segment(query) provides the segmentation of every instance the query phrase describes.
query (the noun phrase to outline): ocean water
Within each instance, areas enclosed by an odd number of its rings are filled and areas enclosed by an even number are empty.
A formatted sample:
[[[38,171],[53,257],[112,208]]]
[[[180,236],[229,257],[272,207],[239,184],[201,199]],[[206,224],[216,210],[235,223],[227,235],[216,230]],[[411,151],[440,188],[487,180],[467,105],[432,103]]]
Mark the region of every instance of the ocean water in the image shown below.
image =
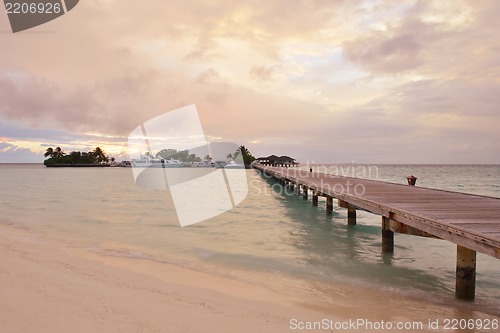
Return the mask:
[[[500,317],[500,260],[478,253],[476,299],[473,303],[456,301],[454,297],[456,246],[446,241],[396,234],[394,255],[381,254],[380,227],[380,216],[358,211],[358,226],[347,227],[345,210],[335,206],[332,214],[325,214],[325,201],[321,197],[317,208],[296,195],[284,193],[279,185],[263,177],[255,170],[247,170],[249,194],[239,206],[212,219],[181,229],[169,191],[137,187],[130,168],[46,168],[40,165],[0,165],[0,223],[26,228],[45,237],[105,255],[139,258],[174,264],[245,280],[271,289],[287,289],[295,294],[313,295],[324,306],[337,303],[331,290],[337,285],[385,292],[390,297],[404,297]],[[436,188],[496,197],[500,197],[500,165],[313,165],[314,170],[331,173],[406,184],[406,176],[412,174],[418,177],[417,186]],[[285,288],[277,275],[292,283]]]

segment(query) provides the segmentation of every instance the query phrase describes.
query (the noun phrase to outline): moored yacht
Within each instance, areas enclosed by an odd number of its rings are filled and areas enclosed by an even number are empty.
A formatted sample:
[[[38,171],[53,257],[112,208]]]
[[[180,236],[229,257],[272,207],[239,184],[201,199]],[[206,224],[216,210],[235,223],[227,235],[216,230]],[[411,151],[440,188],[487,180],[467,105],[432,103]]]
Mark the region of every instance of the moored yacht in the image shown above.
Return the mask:
[[[138,158],[131,158],[131,167],[141,167],[145,168],[147,167],[168,168],[172,168],[185,166],[181,161],[172,159],[167,159],[155,157],[148,155],[142,155]]]

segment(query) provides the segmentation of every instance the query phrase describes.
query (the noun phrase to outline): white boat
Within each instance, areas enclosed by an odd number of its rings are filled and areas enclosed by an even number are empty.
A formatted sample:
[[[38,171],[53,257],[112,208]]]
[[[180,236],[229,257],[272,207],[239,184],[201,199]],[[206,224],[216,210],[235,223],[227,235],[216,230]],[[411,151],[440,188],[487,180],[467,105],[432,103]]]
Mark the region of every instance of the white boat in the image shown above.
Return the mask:
[[[230,161],[225,163],[219,162],[220,163],[216,164],[216,168],[234,169],[243,169],[246,167],[242,164],[238,164],[232,160]]]
[[[181,161],[177,160],[152,157],[148,155],[142,155],[138,158],[131,158],[131,167],[140,167],[144,168],[148,167],[165,168],[171,168],[182,167],[185,165]]]
[[[214,163],[207,161],[203,161],[205,162],[196,162],[191,165],[192,167],[201,168],[212,168],[216,165]]]

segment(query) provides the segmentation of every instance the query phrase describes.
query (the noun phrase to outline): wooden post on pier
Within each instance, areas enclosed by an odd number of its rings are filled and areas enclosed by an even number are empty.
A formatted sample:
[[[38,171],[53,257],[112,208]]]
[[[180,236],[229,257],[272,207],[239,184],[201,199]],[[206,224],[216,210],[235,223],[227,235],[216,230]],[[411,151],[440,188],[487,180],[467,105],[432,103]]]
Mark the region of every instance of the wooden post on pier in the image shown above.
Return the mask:
[[[357,224],[356,219],[357,221],[357,216],[356,209],[355,209],[351,207],[349,208],[348,209],[348,225],[355,225]]]
[[[357,221],[357,216],[356,209],[350,204],[349,203],[339,199],[338,202],[339,207],[346,208],[347,208],[348,212],[347,213],[348,225],[355,225],[357,224],[356,219]]]
[[[327,213],[331,213],[333,210],[333,198],[330,196],[326,196],[326,211]]]
[[[307,200],[308,198],[308,189],[304,184],[303,186],[303,199]]]
[[[313,190],[312,205],[314,206],[318,206],[318,192],[315,190]]]
[[[456,276],[456,286],[455,295],[457,299],[468,300],[474,300],[475,296],[476,267],[476,251],[457,245],[457,253]]]
[[[390,230],[390,218],[383,216],[382,217],[382,252],[386,253],[390,253],[394,252],[394,232]]]

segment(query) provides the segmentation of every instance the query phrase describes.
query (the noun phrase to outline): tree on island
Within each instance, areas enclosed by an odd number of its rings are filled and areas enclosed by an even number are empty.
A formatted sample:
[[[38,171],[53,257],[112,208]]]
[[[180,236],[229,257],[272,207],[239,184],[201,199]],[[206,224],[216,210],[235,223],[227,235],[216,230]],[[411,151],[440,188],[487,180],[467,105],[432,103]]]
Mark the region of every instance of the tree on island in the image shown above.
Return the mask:
[[[175,149],[163,149],[154,155],[158,158],[162,158],[167,160],[171,159],[176,160],[178,160],[182,162],[201,162],[201,158],[198,157],[194,154],[190,154],[188,150],[178,151]]]
[[[74,161],[75,163],[79,163],[82,157],[82,156],[81,152],[77,151],[73,151],[69,154],[73,162]]]
[[[100,147],[96,147],[96,149],[92,152],[94,157],[95,157],[98,163],[107,162],[108,162],[108,158],[105,156],[104,152]]]
[[[45,157],[53,157],[54,151],[52,147],[48,147],[50,148],[47,148],[45,153],[44,156]]]
[[[95,150],[89,152],[71,151],[68,155],[59,147],[56,148],[48,147],[44,155],[47,159],[44,161],[44,165],[48,166],[57,165],[78,165],[101,164],[106,164],[109,160],[109,159],[104,152],[100,147],[96,147]]]
[[[235,153],[233,157],[235,159],[239,154],[241,152],[245,166],[248,167],[250,166],[252,162],[256,159],[245,146],[241,145],[239,148]]]
[[[61,157],[65,155],[65,152],[60,148],[62,147],[56,147],[54,150],[52,147],[48,147],[45,152],[44,157],[48,157],[49,156],[52,158],[57,158]]]
[[[62,148],[58,146],[54,151],[54,155],[53,156],[57,158],[59,157],[63,157],[66,153],[61,149]]]
[[[189,150],[178,151],[175,149],[169,148],[171,149],[162,149],[154,155],[158,158],[180,160],[178,161],[191,163],[196,162],[201,162],[202,159],[194,154],[190,154]],[[232,154],[226,154],[226,161],[235,160],[239,156],[241,156],[246,167],[249,167],[255,158],[246,147],[242,145],[238,147],[236,151]],[[203,156],[203,160],[207,163],[211,163],[213,159],[208,153],[207,155]]]

